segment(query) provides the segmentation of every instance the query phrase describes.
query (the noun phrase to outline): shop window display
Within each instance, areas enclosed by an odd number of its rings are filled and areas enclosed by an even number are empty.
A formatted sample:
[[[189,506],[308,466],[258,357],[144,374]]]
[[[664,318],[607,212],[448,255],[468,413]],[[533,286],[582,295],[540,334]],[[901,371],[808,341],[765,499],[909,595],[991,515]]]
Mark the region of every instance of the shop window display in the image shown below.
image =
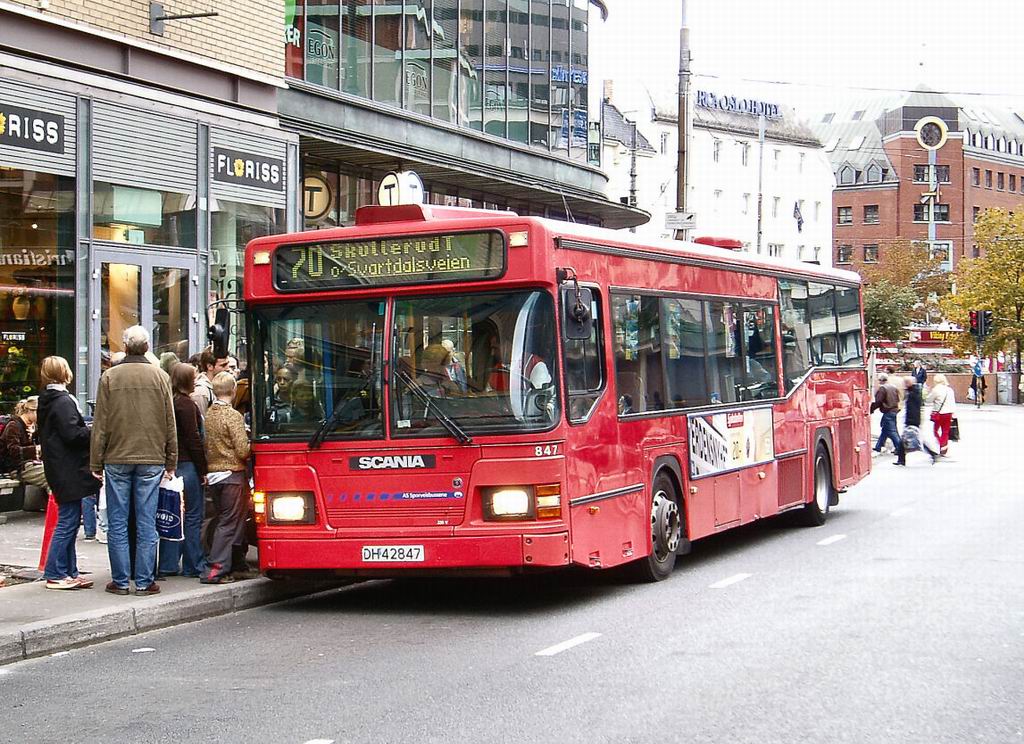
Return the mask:
[[[0,411],[9,412],[17,400],[37,392],[39,364],[44,357],[55,354],[74,359],[75,308],[74,213],[75,183],[73,178],[31,171],[0,167]]]
[[[196,226],[195,195],[191,194],[152,190],[101,182],[95,182],[94,187],[94,237],[100,240],[137,245],[151,245],[196,248]]]

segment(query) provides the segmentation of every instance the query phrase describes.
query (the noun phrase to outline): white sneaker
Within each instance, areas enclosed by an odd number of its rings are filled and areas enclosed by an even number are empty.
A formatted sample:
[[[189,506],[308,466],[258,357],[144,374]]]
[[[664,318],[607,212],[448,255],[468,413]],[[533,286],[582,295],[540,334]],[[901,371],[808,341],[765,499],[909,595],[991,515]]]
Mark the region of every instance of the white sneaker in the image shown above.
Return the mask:
[[[75,579],[70,577],[65,577],[64,579],[56,580],[46,580],[46,589],[65,590],[77,590],[80,586],[79,582]]]
[[[103,544],[107,544],[108,541],[106,532],[101,530],[97,530],[96,537],[96,542]]]

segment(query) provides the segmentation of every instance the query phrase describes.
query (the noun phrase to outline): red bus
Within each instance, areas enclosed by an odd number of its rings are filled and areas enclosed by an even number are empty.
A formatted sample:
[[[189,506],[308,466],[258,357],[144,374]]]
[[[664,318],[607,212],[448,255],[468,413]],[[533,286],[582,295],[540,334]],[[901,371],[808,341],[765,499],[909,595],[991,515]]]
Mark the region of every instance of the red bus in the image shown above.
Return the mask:
[[[438,573],[509,573],[572,565],[603,569],[631,562],[647,581],[665,578],[693,540],[792,509],[810,525],[822,524],[842,491],[870,472],[868,405],[859,277],[850,272],[768,261],[721,248],[685,243],[644,244],[625,233],[499,212],[416,205],[360,208],[352,227],[257,239],[247,246],[244,281],[253,407],[254,495],[261,570],[271,578],[312,574],[386,576]]]

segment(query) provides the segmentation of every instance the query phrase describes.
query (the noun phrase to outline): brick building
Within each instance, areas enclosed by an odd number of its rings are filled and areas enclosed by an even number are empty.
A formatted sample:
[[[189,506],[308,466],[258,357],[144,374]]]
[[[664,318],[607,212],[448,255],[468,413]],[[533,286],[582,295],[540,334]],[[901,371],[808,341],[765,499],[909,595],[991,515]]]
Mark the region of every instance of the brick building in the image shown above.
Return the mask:
[[[834,224],[832,252],[835,265],[858,269],[865,264],[883,262],[898,241],[928,241],[928,205],[924,194],[929,191],[928,154],[917,142],[914,126],[923,116],[942,118],[950,131],[946,142],[936,153],[938,196],[935,201],[935,238],[932,251],[946,259],[946,268],[951,270],[959,260],[979,255],[973,240],[973,223],[985,208],[1015,209],[1024,204],[1024,120],[1021,115],[975,99],[961,101],[945,94],[919,92],[846,103],[819,116],[814,125],[828,153],[835,175],[832,217]]]

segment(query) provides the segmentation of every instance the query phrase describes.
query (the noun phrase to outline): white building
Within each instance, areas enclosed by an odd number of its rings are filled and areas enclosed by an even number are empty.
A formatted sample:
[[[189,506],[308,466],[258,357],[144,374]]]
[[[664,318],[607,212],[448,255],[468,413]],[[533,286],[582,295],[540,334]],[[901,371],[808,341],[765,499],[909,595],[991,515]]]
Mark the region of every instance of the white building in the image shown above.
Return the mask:
[[[747,251],[758,251],[758,159],[763,156],[761,187],[762,210],[760,252],[764,255],[831,265],[833,170],[818,138],[789,108],[775,103],[695,89],[689,150],[687,210],[696,214],[696,228],[689,237],[709,236],[740,240]],[[636,228],[637,234],[653,238],[672,237],[665,225],[665,214],[676,210],[677,102],[674,96],[649,96],[646,109],[631,115],[638,118],[636,205],[652,215],[650,223]],[[608,198],[629,201],[632,134],[630,122],[615,121],[615,115],[624,120],[611,98],[612,86],[605,84],[606,104],[604,111],[602,166],[609,175]],[[766,113],[766,129],[763,152],[758,139],[758,112]]]

